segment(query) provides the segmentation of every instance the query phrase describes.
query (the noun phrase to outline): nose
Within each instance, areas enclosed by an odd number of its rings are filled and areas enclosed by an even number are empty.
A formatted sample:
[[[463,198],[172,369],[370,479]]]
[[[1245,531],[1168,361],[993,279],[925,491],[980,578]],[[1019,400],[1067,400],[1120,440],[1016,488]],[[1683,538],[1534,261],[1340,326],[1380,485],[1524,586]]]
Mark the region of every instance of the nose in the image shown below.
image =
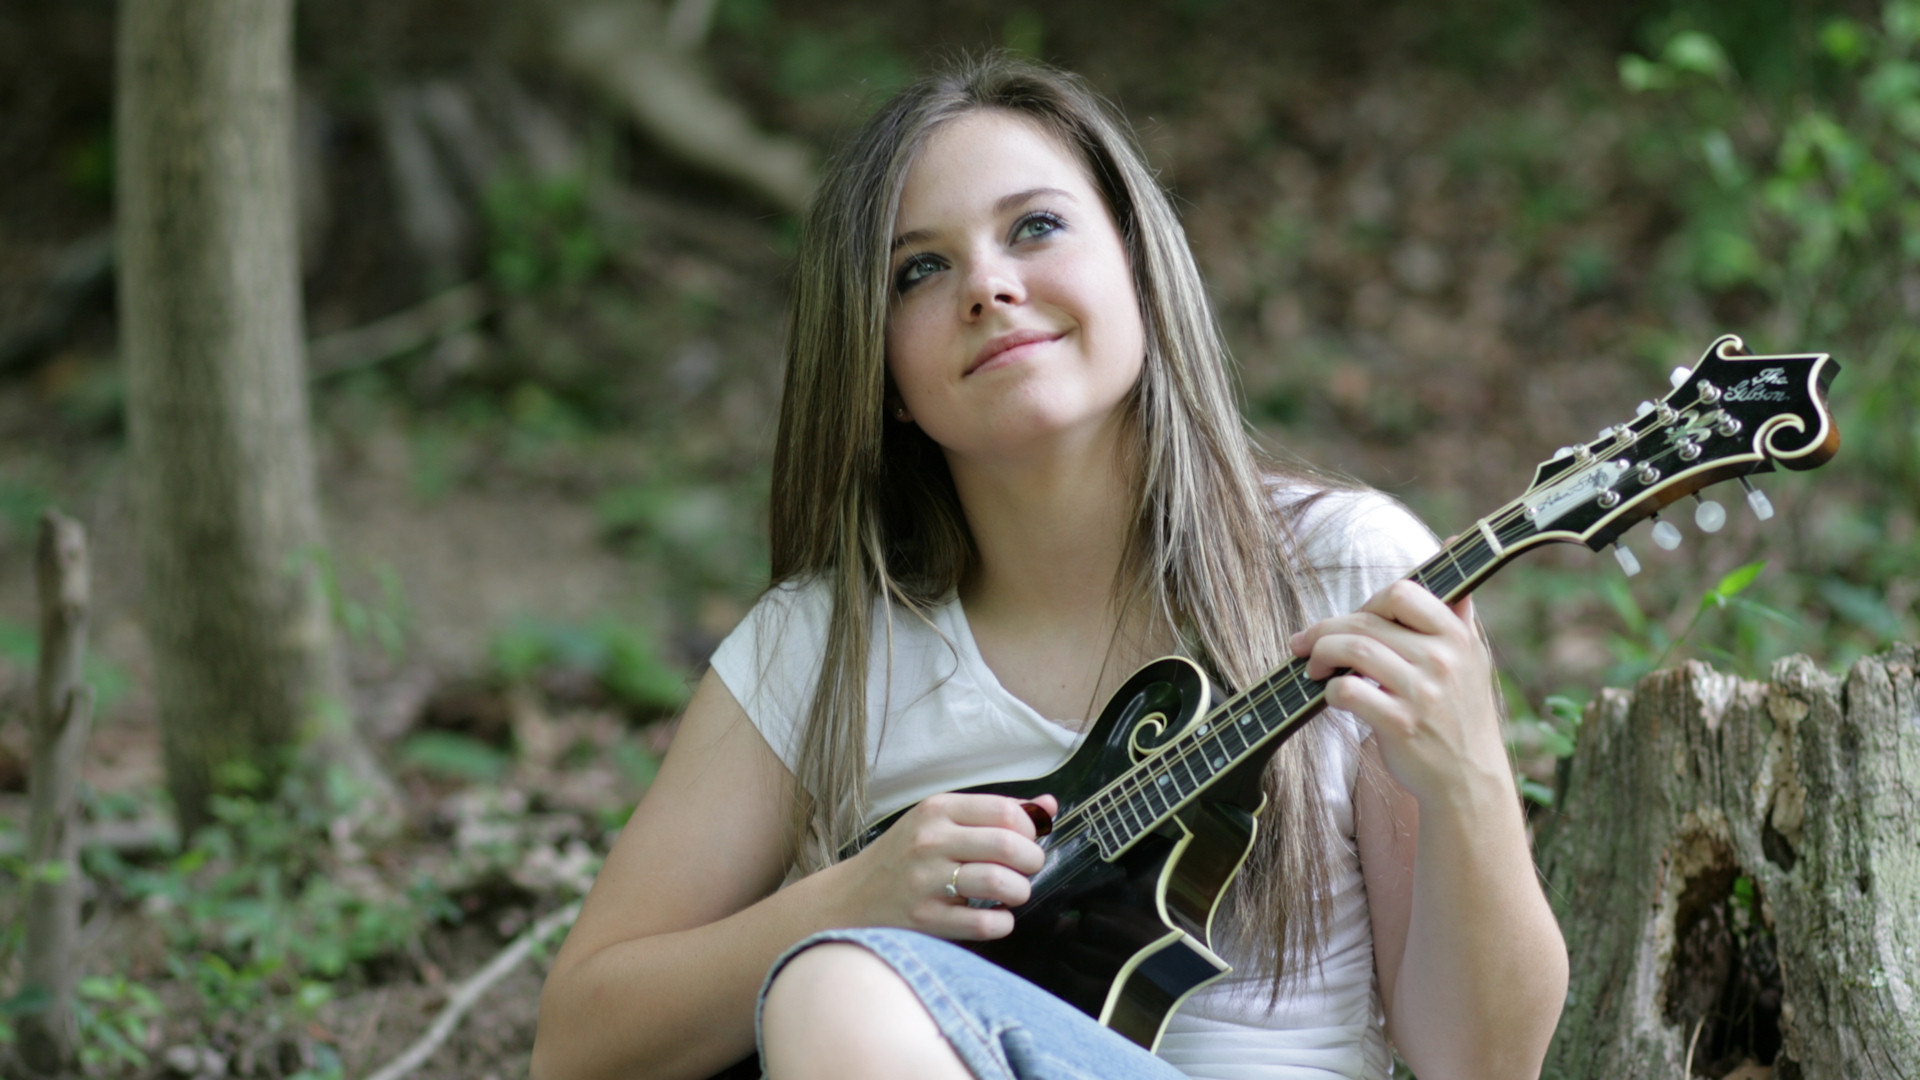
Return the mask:
[[[989,256],[975,261],[968,279],[968,288],[964,298],[969,318],[978,319],[994,308],[1015,306],[1025,301],[1026,295],[1024,284],[1011,260],[1001,256]]]

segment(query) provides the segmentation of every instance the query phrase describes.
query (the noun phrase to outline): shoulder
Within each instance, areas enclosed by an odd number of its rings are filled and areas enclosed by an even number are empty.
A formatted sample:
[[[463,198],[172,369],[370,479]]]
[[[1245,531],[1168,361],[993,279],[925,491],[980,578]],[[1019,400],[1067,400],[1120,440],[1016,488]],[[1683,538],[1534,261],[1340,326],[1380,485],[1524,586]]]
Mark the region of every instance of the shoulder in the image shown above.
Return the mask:
[[[1333,487],[1297,481],[1282,481],[1272,486],[1276,508],[1287,531],[1293,558],[1319,585],[1321,605],[1306,596],[1310,614],[1317,618],[1352,610],[1364,603],[1373,593],[1406,575],[1439,549],[1435,534],[1397,499],[1375,489]]]
[[[1317,486],[1299,482],[1286,482],[1273,486],[1275,504],[1292,537],[1298,557],[1313,569],[1324,571],[1367,566],[1399,567],[1408,571],[1439,547],[1434,533],[1400,501],[1376,489]]]
[[[832,611],[832,593],[824,580],[814,578],[780,583],[767,590],[714,652],[710,662],[713,671],[791,768],[793,763],[794,739],[817,679]]]
[[[820,577],[814,576],[773,584],[754,604],[743,619],[722,643],[716,656],[745,647],[764,652],[823,634],[832,614],[833,597],[827,582]]]

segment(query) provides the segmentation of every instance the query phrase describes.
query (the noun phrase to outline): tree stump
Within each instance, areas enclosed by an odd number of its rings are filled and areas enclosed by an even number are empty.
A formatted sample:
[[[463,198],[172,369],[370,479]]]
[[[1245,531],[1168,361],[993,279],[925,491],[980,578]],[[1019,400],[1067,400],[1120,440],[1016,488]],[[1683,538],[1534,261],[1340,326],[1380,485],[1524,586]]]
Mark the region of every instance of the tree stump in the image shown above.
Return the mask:
[[[1823,1080],[1920,1076],[1920,702],[1915,648],[1905,645],[1855,663],[1843,680],[1824,673],[1803,656],[1781,660],[1764,683],[1744,681],[1696,663],[1646,676],[1633,691],[1605,690],[1588,711],[1555,814],[1542,826],[1538,854],[1570,951],[1572,973],[1567,1008],[1543,1073],[1548,1078],[1724,1077]]]

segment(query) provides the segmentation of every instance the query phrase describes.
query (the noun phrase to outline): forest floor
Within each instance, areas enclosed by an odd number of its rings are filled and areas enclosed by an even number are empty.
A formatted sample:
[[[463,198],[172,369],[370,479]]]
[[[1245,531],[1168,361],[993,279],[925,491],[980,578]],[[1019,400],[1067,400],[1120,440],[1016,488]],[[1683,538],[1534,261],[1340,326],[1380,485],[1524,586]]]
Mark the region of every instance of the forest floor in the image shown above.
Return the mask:
[[[675,165],[512,36],[514,20],[459,3],[339,4],[303,16],[302,77],[321,191],[309,198],[308,313],[315,338],[409,309],[446,285],[477,279],[488,297],[484,318],[417,350],[314,382],[314,413],[337,614],[351,653],[358,712],[406,795],[401,826],[364,846],[277,835],[246,806],[226,823],[232,849],[195,868],[143,849],[98,865],[84,969],[153,988],[156,1002],[97,983],[96,1024],[120,1023],[137,1053],[99,1057],[101,1075],[215,1075],[178,1050],[212,1051],[227,1076],[362,1075],[422,1033],[452,988],[540,915],[575,897],[666,746],[673,708],[764,581],[764,501],[792,223],[748,196]],[[1173,191],[1239,361],[1250,419],[1274,445],[1402,496],[1444,534],[1519,494],[1537,462],[1665,391],[1665,374],[1744,316],[1739,295],[1707,299],[1663,286],[1660,248],[1677,210],[1651,187],[1646,117],[1613,76],[1628,28],[1575,4],[1486,26],[1392,5],[1345,18],[1237,4],[1069,4],[1038,19],[973,0],[942,30],[928,14],[834,2],[801,15],[728,2],[710,49],[716,78],[771,126],[824,146],[860,107],[846,73],[878,86],[920,63],[923,43],[1025,42],[1085,73],[1126,107]],[[122,438],[110,290],[100,287],[32,370],[0,376],[0,822],[24,822],[22,716],[31,696],[33,518],[48,504],[81,518],[93,536],[95,680],[103,699],[85,772],[97,818],[163,821],[163,783]],[[1740,518],[1717,541],[1654,557],[1633,592],[1583,551],[1537,557],[1489,589],[1481,605],[1522,716],[1543,715],[1548,694],[1586,695],[1650,655],[1638,610],[1677,633],[1702,588],[1765,550],[1804,551],[1822,543],[1820,493],[1803,481],[1774,489],[1783,517],[1770,537]],[[59,260],[111,225],[99,170],[110,100],[111,5],[40,5],[4,16],[48,43],[50,83],[0,124],[0,145],[52,166],[0,178],[0,331],[36,311]],[[484,104],[504,81],[536,103],[576,150],[586,181],[463,195],[469,237],[451,264],[409,246],[381,148],[394,95],[439,87]],[[534,961],[499,985],[417,1077],[523,1076],[544,965]],[[220,870],[248,853],[346,889],[267,896]],[[367,937],[342,961],[285,938],[285,930]],[[1526,767],[1550,781],[1553,760],[1534,754]]]

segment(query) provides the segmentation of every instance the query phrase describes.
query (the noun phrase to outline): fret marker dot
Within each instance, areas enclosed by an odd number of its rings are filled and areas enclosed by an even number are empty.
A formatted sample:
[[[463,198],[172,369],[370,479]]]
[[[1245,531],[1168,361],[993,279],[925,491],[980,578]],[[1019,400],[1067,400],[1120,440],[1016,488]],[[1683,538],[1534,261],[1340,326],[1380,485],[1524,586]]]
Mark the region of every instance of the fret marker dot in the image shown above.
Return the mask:
[[[1240,724],[1244,725],[1252,723],[1254,716],[1251,712],[1249,712],[1242,715],[1239,720]]]
[[[1167,785],[1171,779],[1170,775],[1163,774],[1158,779],[1158,783],[1163,786]]]
[[[1212,765],[1217,769],[1223,766],[1225,763],[1224,757],[1217,757],[1213,759]]]

